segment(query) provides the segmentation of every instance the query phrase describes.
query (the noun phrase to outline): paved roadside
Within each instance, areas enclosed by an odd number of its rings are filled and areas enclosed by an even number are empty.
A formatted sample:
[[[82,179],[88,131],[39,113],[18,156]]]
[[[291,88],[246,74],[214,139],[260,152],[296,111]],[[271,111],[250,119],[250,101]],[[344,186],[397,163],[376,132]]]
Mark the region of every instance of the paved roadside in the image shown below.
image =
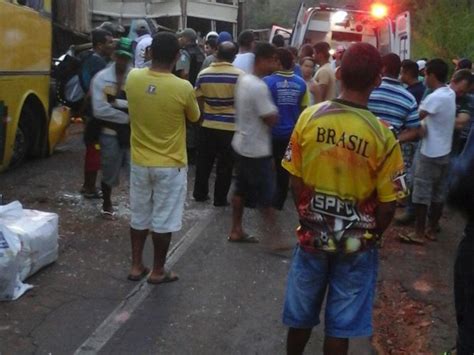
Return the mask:
[[[184,353],[279,354],[284,353],[286,330],[281,323],[281,313],[287,272],[295,240],[293,232],[298,220],[290,201],[275,223],[265,225],[259,211],[246,212],[245,223],[250,231],[263,237],[260,245],[231,244],[226,240],[231,218],[231,208],[214,209],[210,203],[198,204],[191,200],[193,169],[189,173],[189,187],[183,231],[174,236],[173,245],[179,252],[173,267],[182,276],[178,283],[153,287],[146,285],[148,292],[129,314],[120,313],[120,325],[108,334],[100,348],[100,353],[147,353],[180,354]],[[129,268],[128,194],[126,182],[117,192],[114,201],[119,211],[119,219],[113,223],[99,218],[100,203],[84,200],[78,193],[82,177],[83,152],[79,127],[73,126],[69,138],[51,158],[32,162],[18,169],[0,175],[0,188],[7,200],[20,200],[25,207],[55,212],[60,215],[60,259],[27,281],[37,286],[16,302],[0,303],[0,354],[72,354],[94,334],[102,323],[128,298],[137,285],[124,279]],[[452,268],[456,246],[461,236],[463,223],[459,216],[447,211],[439,241],[422,247],[400,244],[395,237],[400,228],[393,228],[388,232],[385,245],[381,252],[381,264],[374,321],[376,326],[374,344],[380,354],[438,354],[452,346],[455,340],[455,328],[452,292]],[[323,328],[318,326],[313,335],[307,353],[321,354]],[[366,338],[352,342],[351,354],[369,354],[371,349]],[[145,259],[150,262],[150,244]]]

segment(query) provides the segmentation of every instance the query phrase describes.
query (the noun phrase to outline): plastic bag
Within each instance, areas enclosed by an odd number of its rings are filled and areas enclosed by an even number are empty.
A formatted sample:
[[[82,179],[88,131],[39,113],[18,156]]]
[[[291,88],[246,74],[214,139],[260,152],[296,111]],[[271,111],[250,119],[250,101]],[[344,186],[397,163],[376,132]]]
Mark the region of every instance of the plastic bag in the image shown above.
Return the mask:
[[[33,286],[21,282],[19,272],[18,255],[21,249],[21,243],[17,236],[6,227],[0,224],[0,301],[8,301],[17,299]]]
[[[0,277],[3,278],[0,284],[0,299],[7,300],[5,299],[13,300],[17,298],[32,286],[26,285],[26,289],[21,282],[36,272],[43,267],[57,260],[58,256],[58,214],[23,209],[21,204],[17,201],[5,206],[0,206],[0,224],[3,235],[2,244],[4,248],[1,258],[0,265]],[[12,295],[12,286],[16,290]]]

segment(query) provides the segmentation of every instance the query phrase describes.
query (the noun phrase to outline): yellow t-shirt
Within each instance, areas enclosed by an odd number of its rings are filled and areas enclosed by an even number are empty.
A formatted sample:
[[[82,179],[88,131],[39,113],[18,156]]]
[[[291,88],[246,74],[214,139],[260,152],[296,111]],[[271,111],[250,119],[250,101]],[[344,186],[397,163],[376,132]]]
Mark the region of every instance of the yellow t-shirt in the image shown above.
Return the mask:
[[[339,100],[334,100],[310,107],[303,112],[298,121],[293,132],[287,152],[282,163],[283,167],[293,175],[302,178],[307,188],[300,197],[298,208],[301,224],[298,230],[299,244],[310,251],[317,249],[331,252],[342,251],[349,253],[373,246],[377,238],[374,230],[376,226],[375,213],[378,202],[390,202],[405,195],[404,166],[400,147],[393,133],[369,111]]]
[[[133,70],[129,73],[125,87],[127,95],[131,128],[131,159],[134,164],[149,167],[182,167],[187,165],[186,142],[186,119],[192,122],[198,121],[200,114],[199,108],[195,97],[193,88],[189,82],[178,78],[172,74],[155,72],[147,68]]]

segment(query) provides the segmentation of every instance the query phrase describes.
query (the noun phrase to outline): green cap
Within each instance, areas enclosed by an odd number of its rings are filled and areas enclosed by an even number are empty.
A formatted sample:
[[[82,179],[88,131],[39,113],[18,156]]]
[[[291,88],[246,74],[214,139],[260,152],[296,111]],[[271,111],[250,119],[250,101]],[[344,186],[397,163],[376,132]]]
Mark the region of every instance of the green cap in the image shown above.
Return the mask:
[[[131,59],[133,58],[132,44],[132,40],[131,39],[126,37],[121,37],[123,38],[120,38],[116,45],[115,53],[116,55],[125,56]]]

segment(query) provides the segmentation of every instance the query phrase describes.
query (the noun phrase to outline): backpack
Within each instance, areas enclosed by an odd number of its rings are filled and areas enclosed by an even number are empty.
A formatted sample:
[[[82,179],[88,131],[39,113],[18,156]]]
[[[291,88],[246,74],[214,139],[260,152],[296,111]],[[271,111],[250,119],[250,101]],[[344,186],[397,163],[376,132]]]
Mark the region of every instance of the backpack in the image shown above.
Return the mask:
[[[205,59],[205,56],[201,49],[196,45],[193,45],[186,47],[186,51],[189,53],[190,57],[190,69],[188,79],[193,86],[194,86],[198,75],[201,69],[203,63]]]
[[[81,77],[82,66],[86,59],[93,54],[92,50],[85,51],[76,55],[73,50],[69,50],[61,59],[55,68],[53,76],[56,80],[56,96],[58,101],[74,110],[78,110],[82,107],[87,91],[84,87]]]

